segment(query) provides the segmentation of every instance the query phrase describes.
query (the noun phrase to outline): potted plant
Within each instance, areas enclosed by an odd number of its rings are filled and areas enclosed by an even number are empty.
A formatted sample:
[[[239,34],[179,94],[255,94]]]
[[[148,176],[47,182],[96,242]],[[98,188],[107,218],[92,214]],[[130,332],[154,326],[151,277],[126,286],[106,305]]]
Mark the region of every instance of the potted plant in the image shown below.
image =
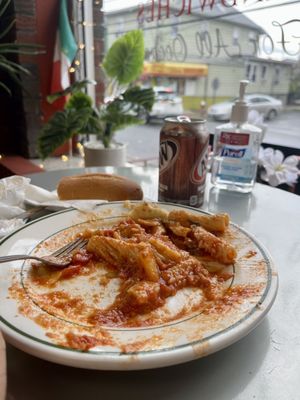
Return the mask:
[[[120,165],[125,163],[124,155],[113,156],[114,160],[103,156],[98,156],[98,152],[113,153],[120,150],[120,146],[114,140],[114,134],[117,130],[132,124],[144,123],[143,116],[150,111],[154,102],[154,93],[152,88],[143,89],[134,83],[141,74],[144,60],[144,41],[143,34],[139,29],[127,33],[116,40],[108,51],[103,63],[106,91],[108,95],[103,103],[95,107],[91,98],[81,90],[91,81],[86,80],[75,83],[65,90],[50,97],[51,102],[58,97],[68,94],[69,98],[64,109],[55,113],[44,126],[38,140],[38,152],[44,160],[59,146],[76,134],[96,134],[98,141],[84,143],[86,166],[97,165]],[[122,152],[124,152],[124,146],[121,146]],[[92,155],[92,162],[88,157]]]

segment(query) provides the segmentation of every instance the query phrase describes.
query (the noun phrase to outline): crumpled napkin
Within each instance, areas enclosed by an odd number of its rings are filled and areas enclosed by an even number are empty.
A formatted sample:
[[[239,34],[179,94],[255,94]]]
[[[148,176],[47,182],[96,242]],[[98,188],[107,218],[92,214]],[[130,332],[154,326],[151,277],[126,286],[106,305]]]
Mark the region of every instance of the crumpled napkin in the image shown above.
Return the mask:
[[[106,202],[106,200],[79,200],[59,201],[56,190],[51,192],[42,188],[31,184],[29,178],[15,175],[10,177],[1,179],[0,182],[0,238],[10,233],[14,230],[25,224],[25,222],[21,217],[24,212],[30,208],[35,207],[41,207],[41,206],[53,211],[57,211],[61,209],[73,207],[82,211],[91,211],[99,204]]]

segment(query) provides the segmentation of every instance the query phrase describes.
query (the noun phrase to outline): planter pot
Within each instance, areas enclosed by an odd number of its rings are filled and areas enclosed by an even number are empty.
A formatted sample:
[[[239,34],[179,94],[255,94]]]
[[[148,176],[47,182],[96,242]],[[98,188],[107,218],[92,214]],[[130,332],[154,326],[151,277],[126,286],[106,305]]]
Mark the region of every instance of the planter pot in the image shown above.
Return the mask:
[[[123,166],[126,164],[127,146],[126,144],[118,143],[112,143],[110,148],[105,148],[101,142],[96,141],[92,141],[84,144],[84,158],[86,167],[99,166]]]

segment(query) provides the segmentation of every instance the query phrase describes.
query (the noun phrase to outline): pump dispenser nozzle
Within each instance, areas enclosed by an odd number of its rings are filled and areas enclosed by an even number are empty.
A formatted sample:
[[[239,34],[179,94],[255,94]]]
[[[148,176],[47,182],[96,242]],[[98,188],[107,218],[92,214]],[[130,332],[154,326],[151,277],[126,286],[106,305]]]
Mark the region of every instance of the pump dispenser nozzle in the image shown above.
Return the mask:
[[[246,80],[242,80],[241,82],[240,80],[239,96],[239,102],[244,101],[244,99],[246,88],[249,83],[250,82]]]
[[[231,122],[234,122],[240,124],[247,122],[248,116],[248,106],[246,101],[245,100],[245,96],[246,86],[248,85],[249,81],[245,80],[241,80],[240,83],[239,94],[239,98],[232,107]]]

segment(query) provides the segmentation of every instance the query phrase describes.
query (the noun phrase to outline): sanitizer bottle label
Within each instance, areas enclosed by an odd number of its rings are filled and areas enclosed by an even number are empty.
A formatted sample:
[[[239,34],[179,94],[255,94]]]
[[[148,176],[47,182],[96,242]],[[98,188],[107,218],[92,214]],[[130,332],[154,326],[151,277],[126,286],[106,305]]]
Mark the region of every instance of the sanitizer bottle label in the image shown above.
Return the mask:
[[[221,132],[220,137],[218,156],[222,161],[218,173],[218,177],[223,180],[233,180],[242,183],[246,183],[253,178],[253,168],[251,160],[253,155],[252,154],[250,143],[250,135],[246,133]]]

